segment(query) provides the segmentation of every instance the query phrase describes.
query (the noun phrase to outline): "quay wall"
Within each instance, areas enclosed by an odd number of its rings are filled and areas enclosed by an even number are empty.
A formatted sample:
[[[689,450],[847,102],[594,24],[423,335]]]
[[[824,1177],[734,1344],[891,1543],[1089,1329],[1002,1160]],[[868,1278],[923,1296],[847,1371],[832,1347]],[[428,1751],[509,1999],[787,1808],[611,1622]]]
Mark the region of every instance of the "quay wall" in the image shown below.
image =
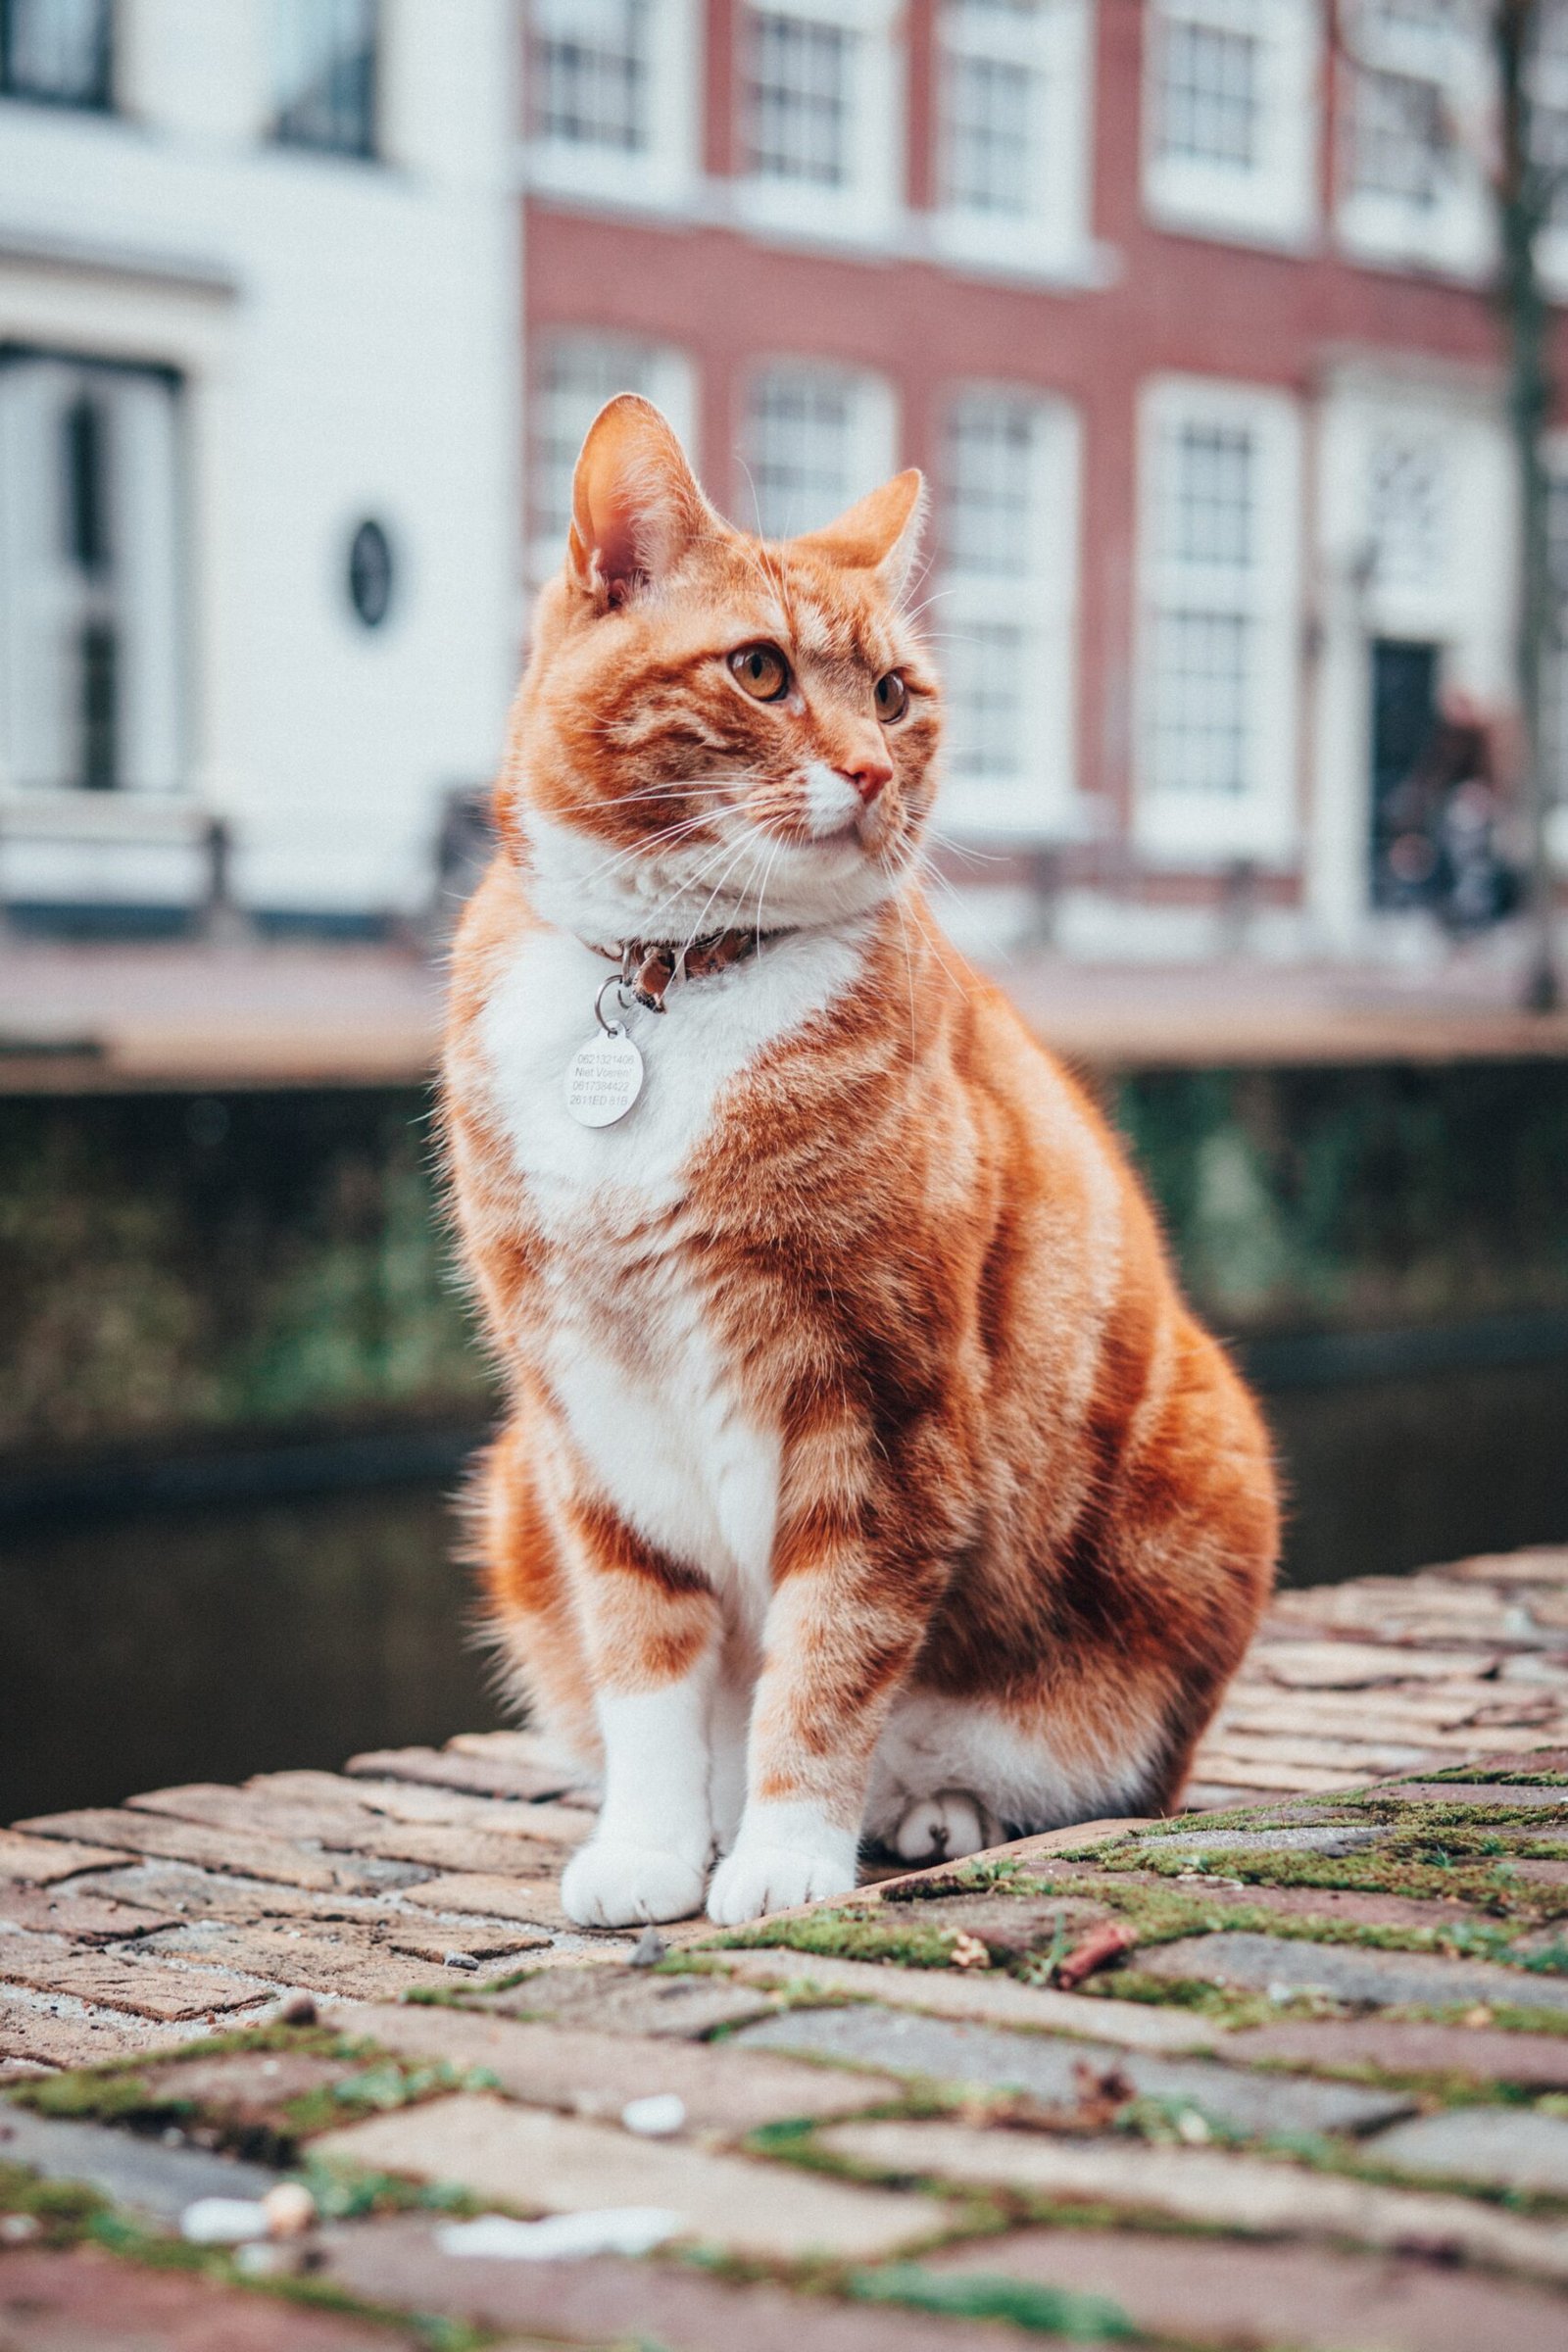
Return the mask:
[[[489,1373],[461,1296],[439,1204],[430,1095],[416,1087],[10,1094],[0,1116],[0,1472],[125,1447],[162,1447],[482,1423],[492,1401]],[[1400,1371],[1422,1363],[1568,1356],[1568,1060],[1517,1059],[1229,1068],[1105,1068],[1092,1074],[1148,1178],[1194,1301],[1270,1385]]]

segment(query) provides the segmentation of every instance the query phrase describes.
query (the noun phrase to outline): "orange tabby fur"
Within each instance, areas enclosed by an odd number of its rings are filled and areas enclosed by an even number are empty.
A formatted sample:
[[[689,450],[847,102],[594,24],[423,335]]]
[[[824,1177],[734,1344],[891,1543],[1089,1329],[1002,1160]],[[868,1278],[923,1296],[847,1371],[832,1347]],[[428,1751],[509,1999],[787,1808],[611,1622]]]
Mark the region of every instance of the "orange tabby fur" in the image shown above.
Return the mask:
[[[710,1908],[723,1921],[849,1887],[862,1830],[933,1854],[1079,1817],[1168,1808],[1271,1587],[1279,1522],[1269,1444],[1247,1389],[1180,1298],[1152,1217],[1115,1138],[1086,1095],[936,931],[915,876],[939,747],[939,683],[898,600],[917,528],[919,478],[904,474],[825,532],[765,547],[711,513],[657,411],[625,397],[601,414],[580,460],[566,567],[544,595],[497,801],[502,845],[458,935],[446,1064],[446,1121],[462,1243],[510,1391],[509,1420],[486,1464],[476,1524],[494,1630],[518,1690],[569,1750],[608,1777],[600,1833],[566,1874],[567,1909],[590,1923],[674,1915],[699,1905],[715,1846]],[[618,1128],[570,1132],[560,1088],[609,965],[590,950],[756,924],[760,952],[628,1021],[650,1063],[645,1095]],[[788,658],[787,698],[751,701],[725,657],[761,642]],[[883,725],[872,688],[892,671],[907,686],[907,713]]]

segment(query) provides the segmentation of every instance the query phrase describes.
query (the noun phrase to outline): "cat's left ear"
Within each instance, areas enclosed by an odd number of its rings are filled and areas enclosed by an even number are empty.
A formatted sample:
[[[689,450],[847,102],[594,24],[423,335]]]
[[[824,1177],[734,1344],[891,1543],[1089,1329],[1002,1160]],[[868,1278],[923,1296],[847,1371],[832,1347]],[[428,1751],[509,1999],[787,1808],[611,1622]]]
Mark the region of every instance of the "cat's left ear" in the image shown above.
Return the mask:
[[[575,469],[565,569],[575,585],[601,602],[617,606],[639,586],[662,577],[702,533],[720,526],[693,475],[675,433],[661,412],[641,396],[621,393],[603,408],[589,429]]]
[[[917,468],[907,468],[853,505],[830,525],[804,536],[796,543],[847,568],[874,571],[888,594],[895,599],[903,593],[918,552],[925,504],[923,476]]]

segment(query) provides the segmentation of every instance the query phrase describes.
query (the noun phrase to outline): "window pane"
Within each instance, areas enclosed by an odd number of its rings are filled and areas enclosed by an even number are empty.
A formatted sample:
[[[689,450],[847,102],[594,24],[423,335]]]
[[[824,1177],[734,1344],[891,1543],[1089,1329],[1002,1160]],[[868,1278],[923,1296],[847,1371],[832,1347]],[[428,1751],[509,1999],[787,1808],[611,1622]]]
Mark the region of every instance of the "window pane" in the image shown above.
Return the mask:
[[[1023,216],[1030,210],[1030,125],[1035,107],[1035,76],[990,57],[958,57],[952,60],[947,78],[946,138],[948,202],[977,210]]]
[[[1030,409],[1023,403],[986,397],[969,399],[956,405],[949,417],[943,519],[944,552],[950,568],[967,575],[1026,576],[1033,568],[1033,550],[1039,539],[1031,507],[1034,431]]]
[[[1041,144],[1047,95],[1047,33],[1062,0],[945,0],[940,16],[941,43],[937,64],[939,172],[944,202],[958,209],[1025,220],[1041,207],[1043,181]]]
[[[851,503],[858,487],[853,481],[856,388],[842,377],[801,369],[775,369],[754,381],[749,399],[744,453],[758,530],[765,537],[784,537],[821,526]]]
[[[106,402],[84,391],[65,412],[62,421],[61,502],[63,514],[63,552],[77,570],[89,576],[107,573],[113,564],[110,532],[111,491],[111,419]]]
[[[1155,617],[1152,702],[1152,776],[1157,790],[1194,794],[1237,796],[1250,784],[1249,694],[1252,624],[1241,613],[1167,609]]]
[[[1405,74],[1362,70],[1356,74],[1351,114],[1351,179],[1356,191],[1394,198],[1425,212],[1436,206],[1445,175],[1446,157],[1441,87],[1435,82]]]
[[[650,147],[650,0],[534,0],[529,57],[533,131],[537,137],[570,144],[641,152]]]
[[[1370,532],[1376,555],[1376,575],[1381,584],[1426,586],[1441,577],[1444,563],[1446,472],[1442,449],[1434,442],[1412,442],[1385,434],[1373,448],[1368,488]]]
[[[28,789],[166,788],[179,782],[178,501],[175,419],[177,387],[162,374],[27,353],[0,361],[0,761],[13,781]]]
[[[1186,422],[1174,434],[1165,454],[1164,541],[1166,554],[1177,563],[1244,568],[1253,560],[1253,448],[1251,435],[1245,427]]]
[[[749,170],[760,177],[839,187],[849,180],[850,96],[856,36],[844,26],[785,15],[751,11],[748,27],[746,102]]]
[[[954,773],[968,779],[1022,778],[1029,766],[1024,722],[1027,682],[1028,638],[1020,624],[974,621],[955,627],[945,647],[946,706],[949,758]]]
[[[1253,170],[1258,162],[1259,92],[1258,44],[1253,37],[1218,24],[1178,19],[1166,23],[1161,58],[1160,88],[1160,146],[1167,155],[1244,170]]]
[[[105,109],[111,104],[111,55],[112,20],[110,0],[0,0],[0,88],[5,94],[87,109]]]
[[[617,393],[629,391],[658,397],[659,355],[652,347],[611,338],[565,335],[543,342],[534,368],[531,412],[530,496],[533,538],[558,542],[563,550],[570,521],[573,472],[586,431],[601,408]]]
[[[363,156],[373,154],[377,0],[274,0],[277,48],[277,111],[275,136],[284,143]]]

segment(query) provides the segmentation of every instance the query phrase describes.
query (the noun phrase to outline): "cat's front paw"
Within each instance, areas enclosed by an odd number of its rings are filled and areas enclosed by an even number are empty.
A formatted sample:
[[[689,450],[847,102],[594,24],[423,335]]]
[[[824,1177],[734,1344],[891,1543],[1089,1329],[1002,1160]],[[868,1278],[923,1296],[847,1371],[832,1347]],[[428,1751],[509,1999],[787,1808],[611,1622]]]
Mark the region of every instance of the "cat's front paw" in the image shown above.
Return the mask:
[[[852,1892],[858,1880],[853,1846],[847,1858],[842,1848],[817,1850],[747,1840],[743,1833],[737,1846],[716,1868],[709,1891],[708,1915],[719,1926],[736,1926],[762,1915]]]
[[[570,1920],[585,1927],[613,1927],[685,1918],[701,1911],[706,1870],[677,1852],[612,1838],[596,1838],[580,1848],[564,1871],[561,1888],[563,1906]]]

